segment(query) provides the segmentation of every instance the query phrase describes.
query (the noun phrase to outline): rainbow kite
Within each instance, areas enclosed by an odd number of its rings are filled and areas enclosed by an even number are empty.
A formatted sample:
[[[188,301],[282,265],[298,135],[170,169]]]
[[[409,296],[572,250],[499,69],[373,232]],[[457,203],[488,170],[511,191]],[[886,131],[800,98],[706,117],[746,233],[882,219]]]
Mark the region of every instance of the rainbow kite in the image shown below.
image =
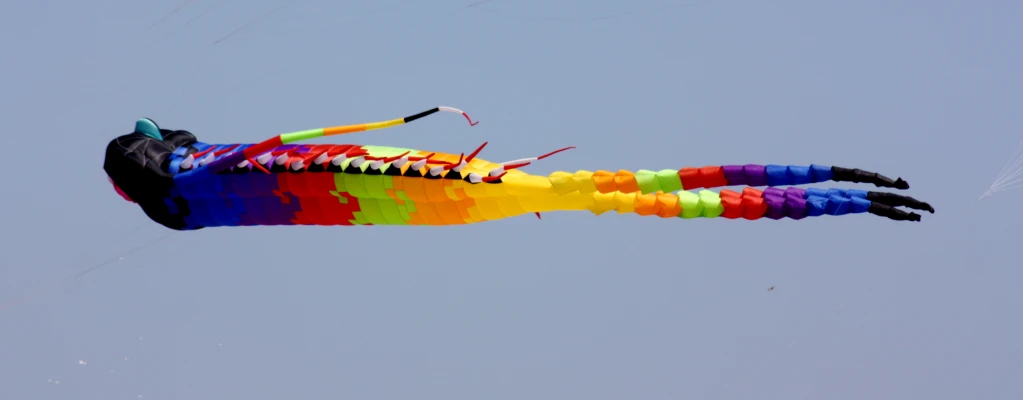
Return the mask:
[[[547,176],[530,175],[518,169],[569,148],[530,158],[495,164],[478,157],[486,142],[467,156],[400,148],[349,144],[293,144],[301,140],[398,126],[440,111],[459,113],[475,126],[467,114],[451,107],[440,107],[408,117],[382,122],[332,127],[283,134],[257,144],[209,144],[200,142],[188,131],[160,129],[150,118],[137,120],[135,132],[113,139],[107,147],[104,168],[116,190],[124,199],[137,203],[152,220],[174,230],[190,230],[221,226],[288,225],[444,225],[467,224],[551,211],[586,210],[598,215],[610,211],[666,218],[795,219],[820,216],[868,213],[900,221],[919,221],[921,215],[896,208],[901,206],[935,212],[929,204],[894,193],[857,190],[778,187],[818,183],[827,181],[869,183],[879,187],[906,189],[910,186],[900,178],[894,181],[877,173],[831,166],[747,165],[710,166],[660,170],[555,172]],[[715,192],[706,189],[729,186],[746,186],[740,189]]]

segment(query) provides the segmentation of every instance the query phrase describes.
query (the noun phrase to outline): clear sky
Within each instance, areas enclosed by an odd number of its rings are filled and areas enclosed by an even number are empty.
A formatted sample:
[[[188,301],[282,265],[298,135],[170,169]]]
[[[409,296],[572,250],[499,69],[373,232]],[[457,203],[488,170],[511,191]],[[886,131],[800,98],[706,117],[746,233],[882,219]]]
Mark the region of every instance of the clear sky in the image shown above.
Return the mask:
[[[184,1],[12,1],[0,15],[0,104],[4,137],[0,303],[0,399],[486,399],[1018,399],[1023,397],[1020,248],[1022,191],[1000,193],[976,203],[1023,136],[1023,61],[1019,48],[1023,3],[1016,1],[922,1],[720,0],[685,7],[683,1],[495,0],[456,12],[473,0],[331,2],[323,0],[197,0],[153,27]],[[471,129],[460,116],[444,114],[394,129],[347,136],[337,141],[462,153],[490,141],[481,157],[495,161],[527,157],[572,144],[578,148],[526,168],[527,172],[672,168],[745,163],[820,164],[862,168],[909,180],[912,195],[938,208],[921,223],[898,223],[867,215],[789,221],[669,220],[612,214],[556,213],[457,227],[303,227],[221,228],[170,234],[112,191],[102,170],[104,146],[146,115],[169,129],[187,129],[208,143],[255,142],[281,132],[398,117],[439,105],[463,108],[482,123]],[[64,279],[112,258],[125,257],[77,279]]]

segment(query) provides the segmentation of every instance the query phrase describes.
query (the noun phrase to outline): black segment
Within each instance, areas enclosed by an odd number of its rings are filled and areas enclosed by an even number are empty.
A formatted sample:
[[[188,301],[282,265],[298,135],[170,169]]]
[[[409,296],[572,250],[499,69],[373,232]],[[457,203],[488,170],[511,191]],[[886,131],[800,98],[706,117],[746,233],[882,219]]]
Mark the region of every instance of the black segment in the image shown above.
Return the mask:
[[[440,111],[439,108],[435,108],[430,110],[426,111],[410,116],[406,117],[403,119],[405,123],[408,123],[413,121],[424,117]]]
[[[868,211],[869,213],[898,221],[921,221],[921,216],[918,214],[897,209],[887,205],[874,202],[876,203],[872,203]]]
[[[920,210],[925,210],[933,214],[935,210],[930,204],[915,199],[911,197],[892,193],[882,192],[874,192],[872,191],[867,193],[866,199],[872,202],[882,204],[893,207],[898,207],[902,206]]]
[[[861,183],[870,183],[880,187],[886,187],[900,189],[904,190],[909,188],[909,184],[901,178],[893,180],[880,174],[859,169],[851,169],[834,166],[832,167],[833,179],[831,180],[838,181]]]

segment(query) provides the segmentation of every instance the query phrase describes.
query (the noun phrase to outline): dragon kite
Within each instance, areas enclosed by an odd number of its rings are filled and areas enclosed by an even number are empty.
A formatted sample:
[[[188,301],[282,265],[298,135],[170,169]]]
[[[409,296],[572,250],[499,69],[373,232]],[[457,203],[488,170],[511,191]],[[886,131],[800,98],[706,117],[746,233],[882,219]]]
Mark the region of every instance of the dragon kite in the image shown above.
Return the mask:
[[[798,188],[794,186],[828,181],[866,183],[885,188],[909,189],[907,182],[868,171],[831,166],[757,165],[753,164],[693,167],[660,170],[555,172],[545,176],[527,174],[519,169],[571,147],[535,157],[494,164],[478,157],[486,142],[467,156],[391,147],[348,144],[294,144],[303,140],[399,126],[438,112],[459,113],[476,125],[464,111],[448,107],[439,107],[408,117],[379,122],[339,126],[286,133],[256,144],[210,144],[201,142],[189,131],[162,129],[149,117],[137,120],[134,132],[113,139],[107,147],[104,168],[118,195],[139,205],[150,219],[172,230],[189,230],[225,226],[288,225],[444,225],[467,224],[551,211],[586,210],[598,215],[610,211],[665,218],[794,219],[817,216],[868,213],[898,221],[920,221],[920,215],[897,207],[935,212],[929,204],[894,193],[845,189]],[[728,186],[745,186],[736,190],[708,190]]]

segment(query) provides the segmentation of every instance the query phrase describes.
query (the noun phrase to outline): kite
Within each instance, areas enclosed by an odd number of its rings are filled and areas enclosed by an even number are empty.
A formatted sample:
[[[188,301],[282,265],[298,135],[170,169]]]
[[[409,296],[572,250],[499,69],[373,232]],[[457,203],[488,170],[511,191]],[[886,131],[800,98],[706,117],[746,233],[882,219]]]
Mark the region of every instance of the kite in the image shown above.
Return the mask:
[[[609,211],[665,218],[787,219],[867,213],[899,221],[920,221],[920,215],[897,207],[935,212],[929,204],[894,193],[847,189],[798,188],[793,186],[831,181],[873,184],[878,187],[908,189],[908,182],[864,170],[820,165],[737,165],[686,167],[682,169],[554,172],[546,176],[527,174],[520,169],[573,147],[568,147],[535,157],[497,163],[478,158],[486,143],[466,155],[381,146],[346,144],[297,144],[309,139],[394,127],[440,112],[458,113],[477,125],[464,111],[448,107],[439,107],[408,117],[379,122],[322,128],[282,134],[257,144],[212,144],[201,142],[189,131],[162,129],[149,117],[137,120],[134,132],[113,139],[107,147],[104,169],[117,194],[140,207],[150,219],[172,230],[194,230],[208,227],[296,225],[338,226],[367,225],[456,225],[498,220],[522,215],[558,211],[588,211],[598,216]],[[729,186],[745,186],[740,189],[715,192],[708,189]]]

